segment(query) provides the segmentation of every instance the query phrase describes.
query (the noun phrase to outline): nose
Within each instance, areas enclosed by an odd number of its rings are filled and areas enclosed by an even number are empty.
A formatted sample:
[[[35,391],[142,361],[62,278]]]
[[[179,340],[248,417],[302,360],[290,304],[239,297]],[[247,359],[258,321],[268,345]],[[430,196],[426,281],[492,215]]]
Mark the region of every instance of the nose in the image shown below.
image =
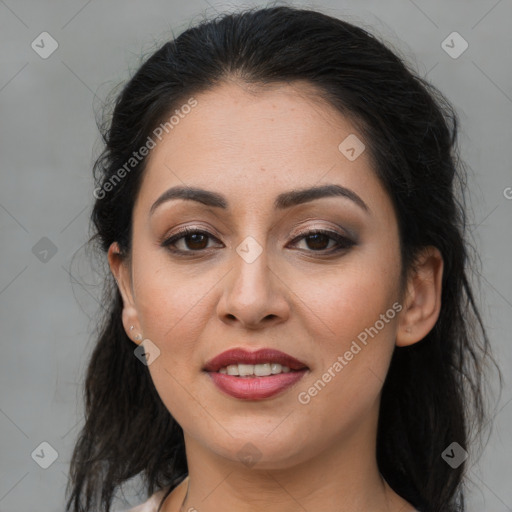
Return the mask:
[[[291,313],[288,301],[289,289],[287,285],[277,272],[269,266],[266,251],[264,250],[254,261],[245,259],[235,252],[233,256],[232,270],[228,273],[222,295],[217,306],[217,314],[222,321],[231,325],[238,325],[243,328],[251,330],[259,329],[286,321]]]

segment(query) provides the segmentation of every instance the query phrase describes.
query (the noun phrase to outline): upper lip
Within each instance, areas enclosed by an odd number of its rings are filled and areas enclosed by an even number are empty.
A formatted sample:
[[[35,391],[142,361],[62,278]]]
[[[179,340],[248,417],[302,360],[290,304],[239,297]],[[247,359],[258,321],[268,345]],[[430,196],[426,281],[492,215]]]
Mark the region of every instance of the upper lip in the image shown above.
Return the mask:
[[[264,348],[254,351],[250,351],[243,348],[234,348],[221,353],[206,363],[204,370],[211,372],[216,372],[220,369],[232,364],[249,364],[278,363],[293,370],[307,369],[305,364],[293,357],[287,354],[277,350],[268,348]]]

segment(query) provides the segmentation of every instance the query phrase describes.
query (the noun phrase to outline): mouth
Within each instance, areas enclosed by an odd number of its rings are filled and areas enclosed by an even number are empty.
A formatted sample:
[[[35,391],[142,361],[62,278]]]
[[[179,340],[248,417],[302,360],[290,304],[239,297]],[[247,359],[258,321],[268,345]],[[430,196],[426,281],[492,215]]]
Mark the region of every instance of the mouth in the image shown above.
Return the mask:
[[[254,376],[260,377],[303,370],[308,368],[306,364],[288,354],[277,350],[264,348],[256,351],[251,351],[241,348],[236,348],[223,352],[206,363],[203,369],[208,372],[216,372],[233,376],[246,377]]]
[[[213,382],[222,392],[235,398],[249,400],[261,400],[280,393],[300,380],[309,370],[306,364],[285,353],[272,349],[262,349],[251,352],[241,348],[237,348],[221,353],[207,363],[203,369],[210,377]]]
[[[293,371],[300,371],[298,370],[292,370],[288,366],[277,363],[263,363],[254,365],[237,363],[226,366],[219,369],[218,373],[244,378],[255,377],[263,377],[272,375],[276,375]]]

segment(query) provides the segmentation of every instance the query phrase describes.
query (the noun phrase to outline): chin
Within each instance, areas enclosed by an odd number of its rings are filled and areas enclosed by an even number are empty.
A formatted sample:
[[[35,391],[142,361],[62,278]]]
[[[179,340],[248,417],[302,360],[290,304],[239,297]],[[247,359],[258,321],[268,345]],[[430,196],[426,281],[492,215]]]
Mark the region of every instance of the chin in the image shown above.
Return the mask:
[[[279,434],[276,429],[273,433],[267,422],[262,432],[245,430],[242,436],[233,433],[233,437],[229,436],[212,444],[210,439],[210,448],[219,455],[234,462],[240,462],[248,467],[265,470],[278,469],[285,469],[301,463],[308,458],[308,452],[315,450],[308,450],[303,436],[295,436],[283,429]]]

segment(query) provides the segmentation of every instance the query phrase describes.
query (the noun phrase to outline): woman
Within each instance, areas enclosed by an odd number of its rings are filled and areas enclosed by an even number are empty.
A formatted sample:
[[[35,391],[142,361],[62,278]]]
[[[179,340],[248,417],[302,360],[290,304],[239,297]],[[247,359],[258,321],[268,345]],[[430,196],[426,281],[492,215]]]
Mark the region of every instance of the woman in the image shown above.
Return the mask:
[[[119,95],[105,137],[106,148],[96,163],[94,236],[109,263],[105,317],[89,367],[86,383],[86,422],[73,453],[68,511],[109,510],[115,491],[131,477],[143,476],[149,500],[132,511],[330,511],[448,512],[464,509],[464,472],[472,426],[478,430],[485,420],[481,370],[489,355],[488,341],[466,273],[465,216],[457,190],[464,177],[456,155],[457,116],[440,92],[413,73],[392,51],[362,29],[312,10],[276,6],[223,16],[190,29],[164,45],[144,63]]]

